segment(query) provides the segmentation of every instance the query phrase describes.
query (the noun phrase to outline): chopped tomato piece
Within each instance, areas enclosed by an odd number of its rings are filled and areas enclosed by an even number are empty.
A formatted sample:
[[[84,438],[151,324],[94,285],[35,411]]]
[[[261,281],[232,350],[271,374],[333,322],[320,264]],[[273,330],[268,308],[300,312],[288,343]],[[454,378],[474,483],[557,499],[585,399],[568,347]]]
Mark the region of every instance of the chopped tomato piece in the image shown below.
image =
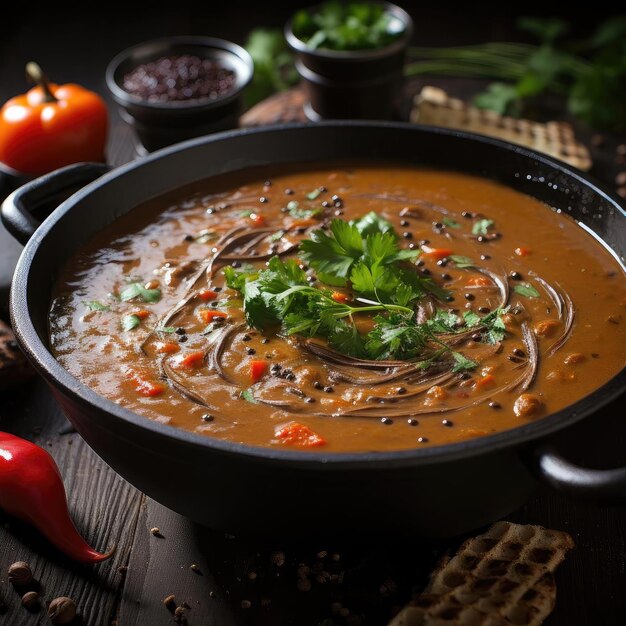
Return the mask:
[[[178,352],[180,350],[180,346],[174,342],[166,342],[160,341],[155,343],[155,349],[157,353],[166,354],[170,354]]]
[[[253,360],[250,365],[250,376],[253,383],[257,382],[264,376],[267,371],[268,367],[268,362],[261,360]]]
[[[524,247],[519,247],[514,250],[516,255],[521,256],[525,256],[529,255],[531,252],[530,248]]]
[[[176,363],[179,366],[189,368],[196,368],[201,366],[205,358],[205,353],[202,351],[188,353],[177,358]]]
[[[135,316],[141,320],[145,319],[150,315],[150,311],[146,310],[137,310],[131,314]]]
[[[152,397],[160,395],[165,391],[165,387],[163,384],[140,378],[141,377],[135,377],[136,387],[136,391],[141,395],[148,397]]]
[[[265,220],[264,216],[258,213],[253,212],[249,216],[250,221],[256,226],[261,226],[265,224]]]
[[[491,374],[486,374],[476,380],[476,388],[482,389],[482,388],[494,386],[496,385],[496,381],[495,377]]]
[[[467,286],[480,287],[488,286],[492,284],[489,278],[485,276],[477,276],[475,277],[471,277],[467,282]]]
[[[333,292],[331,296],[333,300],[339,303],[345,303],[349,298],[347,294],[340,292],[336,291],[334,292]]]
[[[204,290],[199,291],[197,295],[199,299],[203,301],[207,301],[212,300],[216,298],[218,294],[218,292],[212,290],[206,289],[202,289]]]
[[[321,446],[326,444],[326,440],[318,435],[307,426],[296,422],[290,422],[276,431],[276,438],[285,444],[300,447],[314,447]]]
[[[449,256],[453,254],[453,250],[446,248],[434,248],[427,245],[423,245],[422,249],[424,256],[434,259],[439,260]]]
[[[222,311],[207,309],[199,309],[197,314],[201,321],[207,324],[211,323],[216,317],[221,317],[225,318],[229,316],[227,313]]]

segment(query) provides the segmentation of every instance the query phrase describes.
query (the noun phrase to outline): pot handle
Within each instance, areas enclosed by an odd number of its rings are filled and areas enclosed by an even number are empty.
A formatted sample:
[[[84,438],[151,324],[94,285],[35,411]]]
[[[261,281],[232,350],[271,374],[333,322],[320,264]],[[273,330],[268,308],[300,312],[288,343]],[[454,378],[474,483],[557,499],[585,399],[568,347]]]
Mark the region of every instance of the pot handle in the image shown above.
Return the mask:
[[[1,213],[2,220],[7,229],[20,243],[25,244],[34,233],[45,217],[70,195],[82,187],[98,178],[110,170],[108,165],[100,163],[77,163],[54,171],[28,182],[10,194],[2,204]]]
[[[600,500],[604,502],[621,503],[626,502],[626,467],[602,470],[584,468],[567,461],[552,448],[547,446],[543,446],[534,451],[534,463],[537,473],[554,488],[559,491],[580,497]]]

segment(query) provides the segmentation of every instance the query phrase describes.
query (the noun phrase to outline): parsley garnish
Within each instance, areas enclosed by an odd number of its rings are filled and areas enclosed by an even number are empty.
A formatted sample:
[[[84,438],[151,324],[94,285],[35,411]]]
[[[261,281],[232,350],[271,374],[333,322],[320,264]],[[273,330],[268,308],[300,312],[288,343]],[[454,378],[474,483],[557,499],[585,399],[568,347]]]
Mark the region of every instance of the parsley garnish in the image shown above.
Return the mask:
[[[139,326],[141,321],[139,317],[135,315],[131,314],[129,315],[124,315],[121,320],[122,329],[125,331],[129,331],[134,329]]]
[[[276,328],[285,335],[317,336],[326,339],[330,347],[344,354],[364,359],[395,359],[411,361],[421,368],[427,368],[432,362],[447,355],[455,372],[476,367],[476,363],[446,344],[447,337],[475,328],[483,330],[483,340],[492,343],[504,338],[505,328],[500,315],[505,311],[498,309],[483,317],[471,311],[466,311],[461,318],[450,310],[438,309],[430,319],[422,323],[417,322],[414,304],[428,292],[443,292],[432,280],[420,276],[407,262],[419,255],[419,251],[399,249],[397,235],[388,221],[372,213],[355,222],[332,220],[329,232],[318,230],[300,244],[299,257],[309,264],[323,283],[345,285],[349,282],[355,299],[347,302],[334,300],[333,291],[325,286],[318,287],[310,284],[307,272],[294,260],[283,261],[277,256],[270,259],[266,268],[258,269],[251,266],[237,268],[227,267],[223,269],[228,287],[241,292],[244,314],[249,325],[258,329]],[[356,315],[375,313],[373,329],[362,335],[354,321]]]
[[[161,297],[161,290],[157,288],[155,289],[146,289],[140,282],[134,282],[124,288],[120,294],[120,299],[123,301],[129,301],[137,298],[144,302],[150,303],[154,303],[159,301]]]
[[[460,269],[475,267],[474,262],[469,258],[464,256],[456,255],[450,255],[448,258],[454,262],[456,267]]]
[[[292,217],[299,219],[308,219],[315,216],[319,215],[323,212],[323,208],[319,207],[309,208],[301,208],[298,201],[293,200],[288,202],[286,207]]]
[[[493,227],[494,221],[490,219],[479,219],[473,224],[472,231],[472,235],[484,236],[488,234],[489,229]]]
[[[461,227],[459,223],[453,219],[448,217],[445,217],[442,219],[442,223],[449,228],[460,229]]]
[[[86,306],[93,311],[110,311],[110,307],[101,303],[101,302],[97,301],[93,301],[84,302]]]
[[[524,297],[531,298],[536,298],[540,297],[540,293],[538,292],[536,288],[528,283],[521,283],[514,285],[513,289],[516,293]]]
[[[254,397],[252,390],[248,388],[242,391],[241,390],[240,397],[243,399],[251,403],[257,403],[257,401]]]

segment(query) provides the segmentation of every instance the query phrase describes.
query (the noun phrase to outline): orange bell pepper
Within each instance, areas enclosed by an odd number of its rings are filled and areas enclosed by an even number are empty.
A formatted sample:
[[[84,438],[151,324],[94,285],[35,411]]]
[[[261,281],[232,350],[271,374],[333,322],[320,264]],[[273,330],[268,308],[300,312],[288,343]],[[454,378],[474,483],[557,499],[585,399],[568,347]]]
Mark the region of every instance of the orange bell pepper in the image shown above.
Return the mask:
[[[58,85],[48,82],[36,63],[28,63],[26,72],[37,85],[26,93],[15,97],[6,102],[0,111],[0,162],[22,173],[40,175],[73,163],[85,161],[103,161],[108,122],[108,113],[104,101],[95,93],[75,84]]]

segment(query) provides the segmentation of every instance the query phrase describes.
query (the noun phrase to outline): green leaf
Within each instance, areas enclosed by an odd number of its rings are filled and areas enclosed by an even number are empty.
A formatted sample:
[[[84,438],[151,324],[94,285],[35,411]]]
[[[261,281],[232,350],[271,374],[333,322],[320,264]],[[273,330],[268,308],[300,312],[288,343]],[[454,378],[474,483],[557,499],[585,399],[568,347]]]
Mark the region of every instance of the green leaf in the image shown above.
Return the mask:
[[[175,333],[176,329],[175,327],[167,326],[160,326],[158,327],[154,328],[155,332],[170,334]]]
[[[472,311],[467,311],[463,313],[463,317],[465,321],[467,327],[472,327],[476,326],[480,323],[481,319],[479,315]]]
[[[258,403],[256,399],[255,399],[252,391],[249,387],[248,389],[242,390],[240,393],[240,397],[245,400],[251,403],[256,404]]]
[[[140,283],[136,282],[129,285],[120,292],[120,299],[123,301],[129,301],[134,299],[138,299],[147,303],[154,303],[159,301],[162,294],[160,289],[147,289]]]
[[[494,82],[489,84],[486,90],[476,95],[473,100],[473,104],[478,108],[492,110],[502,115],[519,115],[520,104],[516,86],[498,82]]]
[[[527,283],[518,283],[512,288],[516,293],[524,297],[531,298],[539,298],[540,294],[535,287]]]
[[[128,315],[124,315],[121,320],[122,329],[125,331],[130,331],[138,327],[141,322],[140,318],[135,315],[132,314]]]
[[[391,233],[397,237],[393,225],[387,220],[376,213],[371,211],[359,219],[353,222],[353,223],[357,228],[360,234],[364,237],[376,233]]]
[[[335,275],[340,278],[347,278],[353,263],[363,254],[363,242],[360,234],[355,226],[350,225],[346,222],[334,219],[331,223],[331,232],[333,236],[329,236],[322,230],[314,231],[311,235],[311,239],[303,240],[300,245],[301,257],[319,272]]]
[[[451,371],[455,373],[475,369],[478,365],[476,362],[466,357],[459,352],[452,352],[452,354],[455,364]]]
[[[547,18],[525,17],[519,17],[517,24],[518,28],[534,35],[541,41],[550,43],[569,31],[569,24],[564,20],[560,18]]]
[[[475,235],[484,236],[488,234],[490,228],[494,225],[494,221],[490,219],[480,219],[473,223],[472,234]]]
[[[450,255],[448,258],[454,262],[456,267],[460,269],[463,269],[475,267],[474,262],[469,258],[464,256],[456,255]]]
[[[86,306],[93,311],[110,311],[110,307],[101,303],[101,302],[93,300],[94,301],[89,301],[85,302]]]
[[[459,229],[462,227],[461,226],[458,222],[453,219],[448,217],[444,217],[441,222],[447,227],[455,229]]]
[[[312,191],[306,194],[307,199],[308,199],[312,201],[316,199],[317,199],[321,192],[319,188],[317,188]]]

